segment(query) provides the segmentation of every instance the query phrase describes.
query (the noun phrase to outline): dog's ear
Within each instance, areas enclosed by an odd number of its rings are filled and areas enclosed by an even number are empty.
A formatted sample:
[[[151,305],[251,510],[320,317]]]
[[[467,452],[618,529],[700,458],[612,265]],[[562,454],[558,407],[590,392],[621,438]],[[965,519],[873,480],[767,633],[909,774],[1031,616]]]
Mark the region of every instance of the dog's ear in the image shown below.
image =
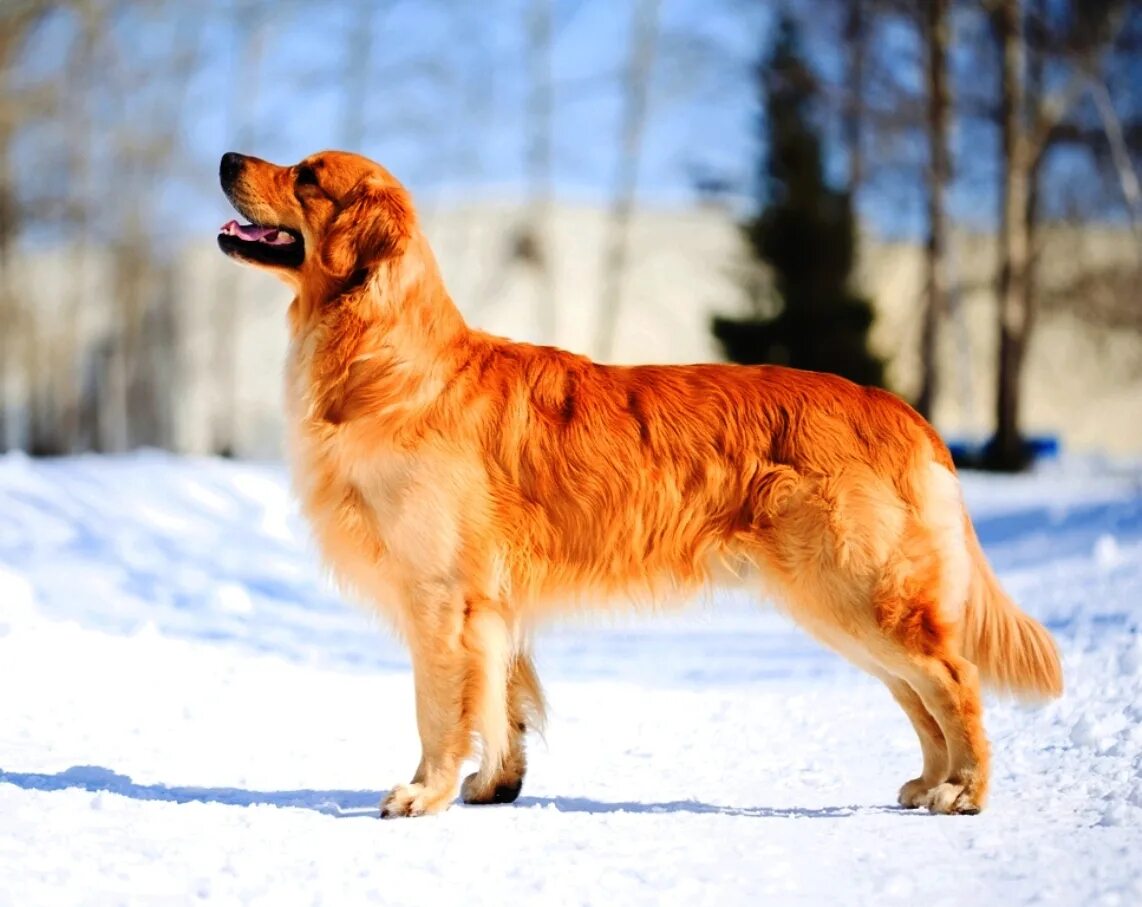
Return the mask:
[[[394,253],[408,235],[410,211],[408,201],[402,190],[371,179],[363,182],[353,190],[350,198],[326,230],[320,253],[320,260],[325,271],[335,278],[342,279],[361,269],[368,268]]]

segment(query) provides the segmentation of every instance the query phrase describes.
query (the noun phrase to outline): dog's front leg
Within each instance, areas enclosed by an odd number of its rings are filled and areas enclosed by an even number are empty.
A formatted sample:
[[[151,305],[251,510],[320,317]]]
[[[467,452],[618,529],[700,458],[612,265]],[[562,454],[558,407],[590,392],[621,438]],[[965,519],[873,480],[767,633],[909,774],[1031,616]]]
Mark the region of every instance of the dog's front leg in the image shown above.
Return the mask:
[[[408,631],[415,685],[417,722],[422,746],[421,761],[411,783],[396,786],[382,803],[381,817],[415,816],[440,812],[449,806],[458,792],[460,764],[471,754],[474,736],[505,740],[497,749],[506,749],[506,720],[489,722],[503,727],[498,734],[489,726],[488,713],[505,713],[503,675],[509,653],[504,644],[506,631],[499,615],[486,603],[451,590],[445,594],[421,596],[409,612],[412,618]]]

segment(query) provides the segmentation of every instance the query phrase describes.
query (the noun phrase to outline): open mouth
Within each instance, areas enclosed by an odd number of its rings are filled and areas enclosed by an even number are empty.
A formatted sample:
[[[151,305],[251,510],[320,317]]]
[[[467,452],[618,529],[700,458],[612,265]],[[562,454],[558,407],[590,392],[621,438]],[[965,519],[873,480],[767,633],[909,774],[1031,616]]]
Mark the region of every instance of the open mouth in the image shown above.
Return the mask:
[[[252,224],[240,224],[234,219],[219,228],[218,245],[226,254],[256,262],[283,267],[297,268],[304,261],[304,243],[300,234],[287,228]]]

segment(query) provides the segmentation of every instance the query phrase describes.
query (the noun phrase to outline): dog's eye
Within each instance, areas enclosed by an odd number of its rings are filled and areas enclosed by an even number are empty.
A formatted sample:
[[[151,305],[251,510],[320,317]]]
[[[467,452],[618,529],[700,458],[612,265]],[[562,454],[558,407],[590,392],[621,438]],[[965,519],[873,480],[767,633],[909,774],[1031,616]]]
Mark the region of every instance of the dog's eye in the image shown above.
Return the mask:
[[[302,166],[298,168],[295,179],[295,183],[300,186],[305,185],[317,185],[317,181],[316,174],[312,167],[306,166]]]

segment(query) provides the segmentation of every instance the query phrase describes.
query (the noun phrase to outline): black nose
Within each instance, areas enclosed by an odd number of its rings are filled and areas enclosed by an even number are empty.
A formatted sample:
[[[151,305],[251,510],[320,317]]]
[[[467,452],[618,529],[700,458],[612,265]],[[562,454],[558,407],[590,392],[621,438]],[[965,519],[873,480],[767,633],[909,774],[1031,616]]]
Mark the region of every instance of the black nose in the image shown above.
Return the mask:
[[[220,179],[223,185],[228,185],[237,177],[241,170],[245,160],[243,155],[233,152],[227,152],[222,156],[219,171]]]

